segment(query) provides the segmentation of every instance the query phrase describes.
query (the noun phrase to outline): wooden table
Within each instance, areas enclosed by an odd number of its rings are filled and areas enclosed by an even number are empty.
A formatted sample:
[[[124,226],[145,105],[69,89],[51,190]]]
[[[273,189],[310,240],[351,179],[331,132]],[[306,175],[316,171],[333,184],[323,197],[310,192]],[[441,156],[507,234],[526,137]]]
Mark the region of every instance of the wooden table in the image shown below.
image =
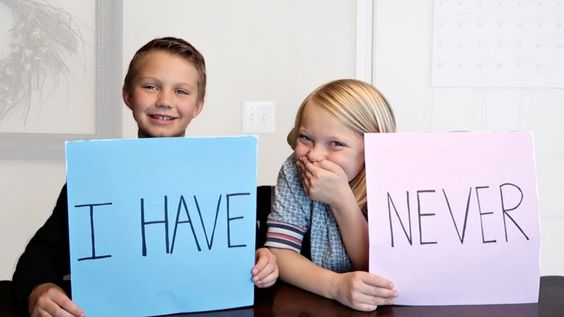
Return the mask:
[[[457,306],[382,306],[373,312],[361,312],[350,309],[336,302],[324,298],[281,282],[270,288],[257,290],[254,306],[240,309],[202,313],[175,315],[173,316],[208,317],[261,317],[265,316],[290,317],[359,317],[374,316],[413,317],[417,316],[432,317],[474,317],[478,316],[499,317],[551,317],[564,316],[564,276],[543,276],[541,280],[539,304],[487,305]]]
[[[170,315],[168,316],[203,317],[267,317],[271,316],[282,317],[338,317],[363,317],[367,316],[410,317],[420,316],[427,317],[473,317],[477,316],[498,317],[555,317],[564,316],[564,276],[545,276],[541,278],[539,304],[529,304],[495,305],[455,306],[382,306],[373,312],[361,312],[350,309],[338,303],[313,294],[279,281],[276,285],[270,288],[257,290],[254,306],[239,309],[199,313]],[[13,304],[8,283],[0,284],[0,316],[16,316],[11,305]]]

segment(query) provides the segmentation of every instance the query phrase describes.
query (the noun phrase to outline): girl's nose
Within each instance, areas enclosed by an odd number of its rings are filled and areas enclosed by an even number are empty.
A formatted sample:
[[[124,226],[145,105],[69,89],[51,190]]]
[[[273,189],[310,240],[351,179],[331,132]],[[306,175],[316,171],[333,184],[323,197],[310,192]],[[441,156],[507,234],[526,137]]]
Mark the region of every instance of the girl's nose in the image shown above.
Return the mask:
[[[316,162],[320,161],[324,159],[326,154],[324,149],[320,146],[318,145],[311,147],[307,154],[307,158],[308,158],[310,162]]]

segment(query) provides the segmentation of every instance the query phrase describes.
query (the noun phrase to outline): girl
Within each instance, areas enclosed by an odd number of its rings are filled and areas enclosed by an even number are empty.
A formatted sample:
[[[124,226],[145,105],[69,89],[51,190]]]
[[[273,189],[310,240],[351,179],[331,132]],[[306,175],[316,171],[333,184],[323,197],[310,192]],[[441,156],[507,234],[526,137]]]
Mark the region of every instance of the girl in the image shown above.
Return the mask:
[[[287,139],[294,152],[284,163],[279,173],[272,210],[268,220],[267,245],[277,258],[281,278],[291,284],[331,299],[358,310],[368,311],[375,310],[379,305],[392,303],[397,294],[391,282],[381,277],[366,272],[368,265],[368,228],[366,208],[366,195],[363,134],[373,132],[395,132],[395,118],[387,101],[373,86],[357,80],[336,80],[323,85],[312,92],[303,102],[298,111],[294,126]]]

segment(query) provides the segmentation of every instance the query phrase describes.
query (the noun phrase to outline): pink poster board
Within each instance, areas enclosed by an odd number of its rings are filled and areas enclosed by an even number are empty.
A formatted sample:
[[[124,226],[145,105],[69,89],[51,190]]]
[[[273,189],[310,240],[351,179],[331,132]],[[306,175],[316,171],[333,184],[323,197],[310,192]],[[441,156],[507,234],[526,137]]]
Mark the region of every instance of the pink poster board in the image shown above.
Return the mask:
[[[523,132],[493,133],[453,132],[449,133],[419,133],[365,134],[365,141],[370,249],[369,271],[393,280],[399,295],[395,303],[402,305],[456,305],[530,303],[538,301],[540,269],[539,260],[540,237],[539,213],[533,138],[531,133]]]

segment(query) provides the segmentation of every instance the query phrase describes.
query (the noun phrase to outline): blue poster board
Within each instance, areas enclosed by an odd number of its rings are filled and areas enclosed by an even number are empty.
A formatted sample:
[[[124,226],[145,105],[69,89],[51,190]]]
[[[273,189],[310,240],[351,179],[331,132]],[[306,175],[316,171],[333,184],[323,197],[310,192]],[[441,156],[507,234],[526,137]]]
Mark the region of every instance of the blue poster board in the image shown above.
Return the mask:
[[[88,316],[142,316],[223,309],[252,305],[254,288],[251,278],[251,269],[254,264],[256,215],[257,139],[253,136],[194,138],[165,138],[122,140],[74,141],[66,143],[72,297],[74,301],[83,308]]]

